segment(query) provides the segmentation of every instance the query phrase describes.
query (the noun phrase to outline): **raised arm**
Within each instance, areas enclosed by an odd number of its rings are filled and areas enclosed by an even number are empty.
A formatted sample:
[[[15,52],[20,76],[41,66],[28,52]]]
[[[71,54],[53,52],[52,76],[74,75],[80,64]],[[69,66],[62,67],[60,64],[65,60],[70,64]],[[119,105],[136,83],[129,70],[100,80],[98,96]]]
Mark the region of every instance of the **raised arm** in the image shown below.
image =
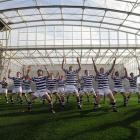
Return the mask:
[[[65,59],[63,57],[62,66],[61,67],[64,72],[66,71],[64,67],[64,63]]]
[[[127,70],[128,69],[124,68],[125,76],[125,78],[128,78],[128,75]]]
[[[8,78],[11,79],[12,78],[11,75],[11,69],[9,69],[8,74]]]
[[[114,75],[115,69],[113,69],[111,76],[112,79],[114,79]]]
[[[81,69],[81,65],[79,59],[80,58],[77,58],[77,62],[79,67],[77,70],[78,73]]]
[[[138,68],[139,73],[138,76],[140,76],[140,65]]]
[[[98,71],[96,65],[93,58],[92,59],[92,60],[95,72],[96,72],[96,75],[100,73]]]
[[[60,79],[59,78],[60,75],[58,71],[55,77],[56,79]]]
[[[113,62],[113,64],[111,68],[108,72],[108,74],[110,74],[114,68],[116,61],[116,57]]]
[[[49,77],[50,74],[45,64],[44,67],[47,73],[47,77]]]
[[[22,72],[24,78],[25,76],[25,66],[23,64]]]

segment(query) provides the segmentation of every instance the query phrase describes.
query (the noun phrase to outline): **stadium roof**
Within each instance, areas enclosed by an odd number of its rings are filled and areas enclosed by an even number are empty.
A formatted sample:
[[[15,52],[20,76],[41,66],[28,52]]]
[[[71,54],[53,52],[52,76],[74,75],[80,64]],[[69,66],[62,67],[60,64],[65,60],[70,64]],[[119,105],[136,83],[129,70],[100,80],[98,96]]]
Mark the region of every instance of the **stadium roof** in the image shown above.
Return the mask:
[[[140,0],[0,0],[0,17],[12,30],[8,43],[4,44],[5,48],[0,48],[6,53],[2,56],[8,60],[12,60],[19,63],[20,65],[27,64],[44,64],[46,63],[51,65],[56,64],[61,64],[63,56],[67,58],[67,63],[72,64],[76,63],[76,57],[80,57],[81,64],[91,64],[92,62],[90,58],[93,56],[98,64],[108,64],[112,63],[112,59],[114,56],[118,56],[117,63],[131,62],[132,57],[134,61],[136,57],[139,62],[140,46],[139,48],[140,42]]]
[[[33,27],[37,26],[56,25],[75,25],[102,28],[122,31],[140,35],[140,6],[139,8],[140,1],[138,0],[1,0],[0,3],[0,17],[13,29],[18,28]]]

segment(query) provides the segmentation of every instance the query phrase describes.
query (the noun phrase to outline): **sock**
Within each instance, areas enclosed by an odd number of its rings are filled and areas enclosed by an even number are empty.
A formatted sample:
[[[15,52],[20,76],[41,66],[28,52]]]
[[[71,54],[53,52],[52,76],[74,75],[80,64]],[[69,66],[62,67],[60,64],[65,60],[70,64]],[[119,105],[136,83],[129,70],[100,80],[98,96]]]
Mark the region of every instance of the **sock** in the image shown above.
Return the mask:
[[[6,95],[5,98],[6,102],[8,102],[8,99]]]
[[[111,102],[112,109],[115,110],[116,110],[116,103],[114,101],[112,104]]]

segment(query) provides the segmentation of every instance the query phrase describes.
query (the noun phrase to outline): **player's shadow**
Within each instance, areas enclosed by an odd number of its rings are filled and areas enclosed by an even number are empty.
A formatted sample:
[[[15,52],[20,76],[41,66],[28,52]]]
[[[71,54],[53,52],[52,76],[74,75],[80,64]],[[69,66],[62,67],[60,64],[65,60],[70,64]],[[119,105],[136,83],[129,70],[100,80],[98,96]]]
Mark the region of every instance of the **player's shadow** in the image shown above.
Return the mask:
[[[128,113],[136,112],[134,115],[129,117],[125,119],[120,121],[116,121],[112,123],[107,123],[103,125],[101,125],[98,127],[94,127],[84,130],[86,131],[81,131],[77,133],[76,133],[73,135],[69,136],[69,140],[71,138],[77,137],[85,133],[85,134],[88,133],[92,132],[95,133],[97,132],[100,133],[100,131],[104,131],[108,129],[110,129],[114,127],[118,127],[125,128],[129,129],[131,132],[131,134],[128,138],[127,136],[127,140],[130,140],[128,139],[133,140],[131,139],[135,140],[138,132],[138,129],[130,125],[133,124],[135,122],[140,120],[140,110],[139,112],[137,108],[137,110],[135,109],[133,110],[132,110]],[[64,139],[66,139],[65,137]]]

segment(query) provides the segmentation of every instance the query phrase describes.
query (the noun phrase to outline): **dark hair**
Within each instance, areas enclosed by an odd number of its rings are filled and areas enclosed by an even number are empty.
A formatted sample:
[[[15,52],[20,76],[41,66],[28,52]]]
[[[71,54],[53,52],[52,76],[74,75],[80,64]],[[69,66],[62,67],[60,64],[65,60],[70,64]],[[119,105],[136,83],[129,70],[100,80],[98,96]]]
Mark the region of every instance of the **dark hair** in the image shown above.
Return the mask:
[[[37,72],[40,72],[40,70],[43,74],[43,70],[42,69],[38,69]]]

